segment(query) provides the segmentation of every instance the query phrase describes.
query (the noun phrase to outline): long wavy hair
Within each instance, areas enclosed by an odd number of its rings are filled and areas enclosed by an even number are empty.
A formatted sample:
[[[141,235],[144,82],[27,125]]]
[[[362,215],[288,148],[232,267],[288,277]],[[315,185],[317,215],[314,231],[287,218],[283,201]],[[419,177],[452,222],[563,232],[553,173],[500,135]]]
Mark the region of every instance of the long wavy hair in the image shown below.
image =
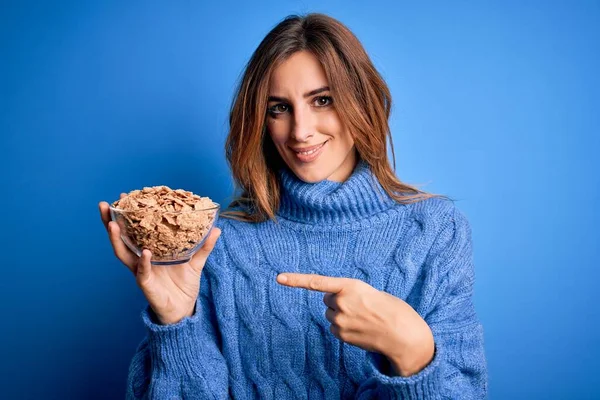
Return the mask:
[[[391,94],[385,82],[374,66],[359,40],[345,25],[333,18],[323,14],[312,13],[304,16],[292,15],[287,17],[268,33],[250,58],[237,88],[230,110],[230,129],[225,146],[226,157],[235,183],[233,200],[220,215],[224,217],[247,222],[262,222],[269,219],[276,220],[275,216],[280,204],[280,186],[277,172],[284,162],[278,153],[266,129],[269,82],[273,70],[297,51],[309,51],[317,58],[325,71],[336,111],[349,130],[354,142],[359,157],[366,162],[388,195],[400,203],[410,203],[423,200],[437,195],[426,193],[399,180],[392,169],[387,154],[387,138],[390,144],[395,166],[395,155],[388,121],[391,110]]]

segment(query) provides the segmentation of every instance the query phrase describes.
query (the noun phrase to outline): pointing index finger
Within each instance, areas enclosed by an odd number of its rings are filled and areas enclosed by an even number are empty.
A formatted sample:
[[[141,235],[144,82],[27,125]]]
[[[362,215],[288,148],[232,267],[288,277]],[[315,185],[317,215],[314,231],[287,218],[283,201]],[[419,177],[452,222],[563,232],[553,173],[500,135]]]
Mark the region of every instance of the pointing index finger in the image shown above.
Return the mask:
[[[349,280],[348,278],[331,277],[314,274],[288,273],[278,275],[277,279],[278,283],[286,286],[300,288],[327,293],[339,293],[347,284]]]

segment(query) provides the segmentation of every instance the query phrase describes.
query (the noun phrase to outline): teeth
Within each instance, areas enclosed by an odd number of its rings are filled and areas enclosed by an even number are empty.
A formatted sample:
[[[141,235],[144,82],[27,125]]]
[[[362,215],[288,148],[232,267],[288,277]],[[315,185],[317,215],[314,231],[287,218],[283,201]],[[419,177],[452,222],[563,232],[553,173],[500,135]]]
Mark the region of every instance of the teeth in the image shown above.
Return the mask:
[[[322,145],[312,150],[304,152],[298,152],[298,154],[307,155],[308,155],[312,154],[318,150],[322,147]]]

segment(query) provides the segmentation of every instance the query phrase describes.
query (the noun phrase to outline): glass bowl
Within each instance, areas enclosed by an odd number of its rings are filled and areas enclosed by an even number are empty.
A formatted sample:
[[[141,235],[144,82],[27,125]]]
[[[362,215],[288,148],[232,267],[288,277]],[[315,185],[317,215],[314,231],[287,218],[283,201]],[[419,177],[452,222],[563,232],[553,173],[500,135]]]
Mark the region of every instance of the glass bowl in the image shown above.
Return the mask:
[[[186,211],[168,211],[150,208],[131,211],[120,209],[111,205],[109,206],[111,219],[119,225],[121,238],[128,248],[138,256],[142,256],[142,250],[146,248],[152,252],[151,264],[156,265],[174,265],[188,262],[197,251],[201,248],[217,220],[220,208],[219,204],[213,202],[213,206],[202,209]]]

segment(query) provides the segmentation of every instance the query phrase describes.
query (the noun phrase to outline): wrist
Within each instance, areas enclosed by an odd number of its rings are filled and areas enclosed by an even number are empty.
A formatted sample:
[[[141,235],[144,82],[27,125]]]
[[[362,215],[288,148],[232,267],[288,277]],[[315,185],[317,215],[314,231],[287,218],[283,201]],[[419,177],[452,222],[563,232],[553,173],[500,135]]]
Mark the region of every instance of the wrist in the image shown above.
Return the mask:
[[[409,347],[410,351],[406,352],[401,355],[386,355],[391,367],[391,372],[397,376],[407,377],[418,373],[427,367],[433,360],[435,353],[435,343],[432,335],[425,338],[419,343]]]
[[[180,322],[184,319],[190,317],[191,317],[195,314],[196,308],[196,302],[194,302],[192,306],[191,310],[190,310],[182,315],[181,314],[173,316],[160,316],[156,313],[156,319],[158,324],[161,325],[171,325],[176,324]]]
[[[423,357],[408,358],[400,359],[392,357],[387,357],[390,364],[391,369],[391,373],[396,376],[407,377],[414,375],[420,372],[424,369],[429,365],[433,358],[433,353],[432,355]]]

